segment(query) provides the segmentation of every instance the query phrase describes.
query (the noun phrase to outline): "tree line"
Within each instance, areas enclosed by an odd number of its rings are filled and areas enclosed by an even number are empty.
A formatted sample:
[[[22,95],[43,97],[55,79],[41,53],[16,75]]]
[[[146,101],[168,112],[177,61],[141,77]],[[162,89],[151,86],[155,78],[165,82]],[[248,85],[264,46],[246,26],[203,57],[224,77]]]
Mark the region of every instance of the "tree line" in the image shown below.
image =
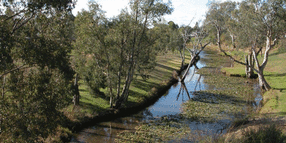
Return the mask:
[[[260,87],[267,90],[272,89],[265,79],[264,74],[264,70],[267,64],[270,50],[277,46],[278,42],[285,37],[285,25],[286,27],[285,18],[285,0],[247,0],[239,3],[235,2],[212,3],[206,15],[206,18],[204,22],[204,26],[208,29],[210,35],[209,37],[217,45],[219,50],[227,56],[228,56],[233,60],[238,63],[246,66],[246,73],[247,77],[254,77],[254,71],[258,74],[259,84]],[[222,44],[227,45],[233,49],[244,49],[246,55],[245,61],[241,61],[233,57],[229,54],[222,48]],[[259,53],[263,54],[263,59],[261,62],[258,58]]]

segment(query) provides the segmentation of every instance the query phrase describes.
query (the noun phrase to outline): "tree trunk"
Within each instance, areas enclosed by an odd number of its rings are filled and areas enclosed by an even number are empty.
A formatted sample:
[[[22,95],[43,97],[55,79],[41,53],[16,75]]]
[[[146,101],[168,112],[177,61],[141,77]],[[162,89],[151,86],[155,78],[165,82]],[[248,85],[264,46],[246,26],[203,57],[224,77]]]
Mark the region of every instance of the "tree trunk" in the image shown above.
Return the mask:
[[[75,79],[73,89],[74,87],[73,91],[74,89],[74,95],[73,99],[74,105],[79,105],[79,100],[80,96],[78,86],[78,74],[77,72]]]
[[[190,68],[197,63],[200,58],[199,55],[202,50],[204,50],[204,48],[211,42],[208,43],[201,47],[201,50],[193,56],[184,74],[181,80],[181,82],[185,82],[184,81],[187,75]],[[191,52],[190,54],[192,54]]]
[[[130,67],[129,70],[128,74],[126,78],[125,84],[123,88],[123,90],[120,97],[117,99],[115,104],[114,108],[116,108],[116,109],[120,107],[124,101],[126,101],[128,97],[130,84],[131,84],[133,75],[132,71],[132,67]]]
[[[263,89],[267,90],[267,91],[271,89],[270,85],[269,85],[265,79],[263,72],[263,70],[258,73],[259,82],[259,86]]]
[[[270,85],[269,85],[264,77],[264,76],[263,72],[265,68],[268,61],[269,51],[270,51],[272,46],[271,45],[271,38],[267,37],[266,47],[263,63],[262,62],[261,67],[258,60],[256,51],[253,49],[252,48],[252,52],[254,56],[253,56],[258,70],[256,70],[257,74],[258,74],[259,84],[260,88],[267,90],[267,91],[271,89]]]
[[[253,56],[254,55],[250,54],[245,57],[246,63],[246,69],[245,70],[247,79],[248,78],[253,78],[254,76],[254,69],[253,71],[254,67],[254,63]]]
[[[116,100],[119,99],[121,84],[121,75],[123,64],[124,64],[123,59],[123,50],[121,46],[120,56],[121,60],[118,73],[118,78],[117,89]],[[124,42],[122,42],[123,47],[124,46]]]
[[[185,57],[184,59],[184,54],[182,53],[182,49],[184,49],[184,48],[183,44],[180,48],[179,46],[180,49],[179,49],[181,60],[181,65],[180,69],[182,70],[182,69],[184,65]]]
[[[236,47],[235,43],[235,39],[234,35],[231,34],[230,37],[231,35],[233,49],[237,48]]]
[[[221,31],[219,27],[217,27],[217,44],[219,49],[221,50],[221,42],[220,41]]]

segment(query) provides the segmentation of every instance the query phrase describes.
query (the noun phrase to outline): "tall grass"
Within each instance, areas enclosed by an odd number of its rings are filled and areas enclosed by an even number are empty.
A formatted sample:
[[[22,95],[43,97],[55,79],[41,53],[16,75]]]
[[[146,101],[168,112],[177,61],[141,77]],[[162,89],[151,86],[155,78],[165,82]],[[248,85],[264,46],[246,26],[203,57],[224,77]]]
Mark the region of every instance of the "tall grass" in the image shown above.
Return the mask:
[[[253,129],[249,129],[243,132],[243,137],[240,139],[234,142],[252,143],[282,143],[286,140],[286,136],[284,134],[283,136],[282,130],[275,126],[277,125],[273,124],[268,126],[262,127],[261,127],[257,130]]]

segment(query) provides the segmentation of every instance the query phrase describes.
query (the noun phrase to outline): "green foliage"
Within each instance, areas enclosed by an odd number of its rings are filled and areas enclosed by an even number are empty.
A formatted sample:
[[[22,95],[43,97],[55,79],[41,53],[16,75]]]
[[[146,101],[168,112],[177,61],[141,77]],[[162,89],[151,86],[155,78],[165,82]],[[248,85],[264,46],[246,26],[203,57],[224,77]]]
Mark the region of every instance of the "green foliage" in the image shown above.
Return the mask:
[[[71,50],[71,44],[72,36],[71,32],[73,17],[69,11],[64,8],[67,1],[62,3],[56,2],[38,1],[21,5],[25,2],[4,1],[7,10],[5,15],[1,16],[0,27],[2,34],[0,41],[1,60],[0,73],[1,88],[0,107],[0,142],[32,142],[38,142],[40,138],[45,138],[55,131],[58,125],[62,124],[67,120],[59,110],[66,106],[70,102],[68,96],[70,96],[70,82],[74,73],[69,62],[69,54]],[[40,9],[46,6],[43,10],[37,11],[35,9]]]
[[[28,9],[30,11],[35,11],[44,8],[44,9],[55,8],[58,10],[62,10],[67,9],[71,10],[74,6],[75,5],[75,1],[73,0],[60,0],[56,1],[46,0],[29,0],[25,1],[9,0],[4,0],[6,1],[1,1],[1,6],[8,7],[10,7],[14,5],[21,6]]]
[[[25,141],[29,142],[36,141],[40,137],[46,137],[57,128],[58,124],[62,123],[63,116],[58,110],[64,107],[68,104],[67,98],[69,94],[69,83],[64,79],[63,75],[58,71],[48,72],[46,69],[41,70],[34,68],[24,72],[23,71],[15,72],[11,73],[10,77],[6,84],[8,91],[11,91],[6,96],[1,98],[2,103],[0,112],[2,116],[1,127],[1,132],[0,136],[4,139],[8,137],[12,141],[18,142],[19,141]]]

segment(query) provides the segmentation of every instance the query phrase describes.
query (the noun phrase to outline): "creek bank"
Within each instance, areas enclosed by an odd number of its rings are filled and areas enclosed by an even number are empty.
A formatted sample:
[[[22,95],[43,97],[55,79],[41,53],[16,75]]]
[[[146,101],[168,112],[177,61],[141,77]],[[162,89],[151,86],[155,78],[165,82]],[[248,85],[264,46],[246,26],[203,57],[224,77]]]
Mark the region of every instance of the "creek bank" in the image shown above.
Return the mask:
[[[142,110],[152,105],[161,97],[166,93],[170,87],[178,82],[178,81],[174,76],[170,75],[170,79],[168,80],[163,81],[159,86],[155,87],[152,88],[150,92],[149,91],[150,96],[144,98],[144,100],[138,104],[129,106],[130,107],[125,107],[117,109],[110,108],[102,111],[98,113],[98,115],[91,117],[85,117],[79,121],[67,123],[67,128],[68,128],[74,133],[83,129],[94,125],[98,123],[103,122],[110,121],[116,118],[123,117],[137,113]],[[188,67],[188,64],[185,64],[180,70],[176,70],[172,73],[180,73]],[[62,136],[61,139],[62,141],[66,142],[70,141],[71,137],[72,136]]]

